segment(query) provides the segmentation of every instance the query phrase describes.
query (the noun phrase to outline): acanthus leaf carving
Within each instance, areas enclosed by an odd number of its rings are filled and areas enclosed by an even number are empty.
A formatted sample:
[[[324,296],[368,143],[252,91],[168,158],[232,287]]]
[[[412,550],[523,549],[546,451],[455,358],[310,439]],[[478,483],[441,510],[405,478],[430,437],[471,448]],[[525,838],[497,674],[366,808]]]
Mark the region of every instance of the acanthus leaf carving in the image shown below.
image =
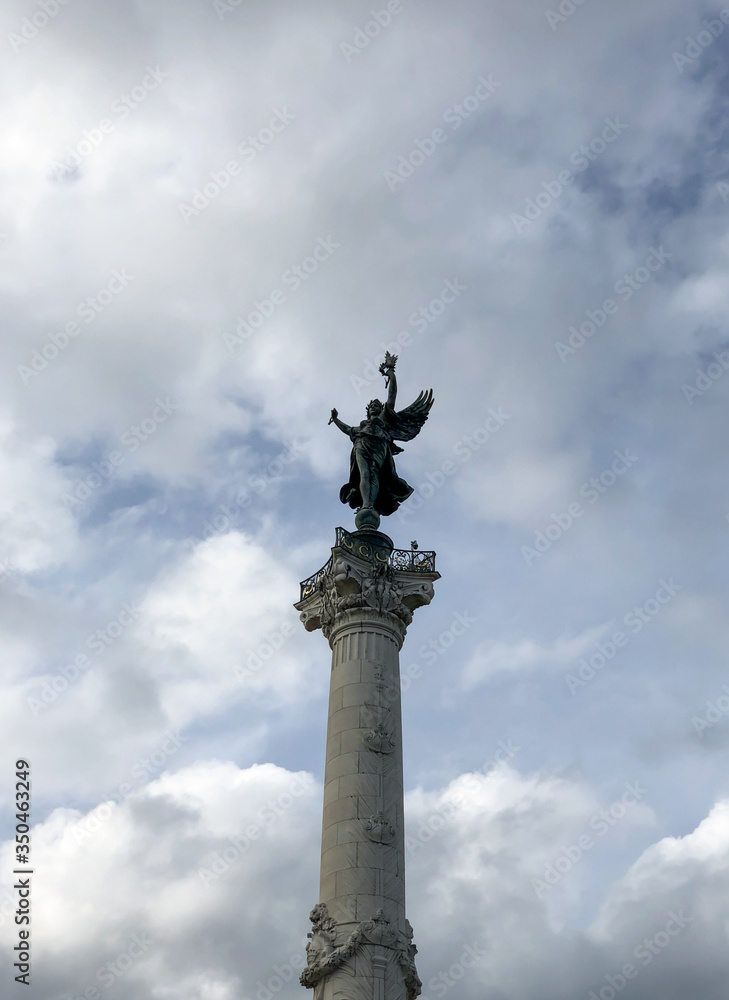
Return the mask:
[[[309,632],[320,627],[328,637],[338,616],[345,611],[356,608],[368,608],[378,612],[391,614],[400,620],[406,627],[411,623],[414,609],[430,602],[433,596],[433,585],[430,579],[423,579],[424,571],[413,572],[386,561],[372,561],[358,558],[347,550],[335,547],[328,563],[316,574],[302,585],[302,599],[296,606],[300,613],[301,620]],[[434,571],[427,576],[437,579],[438,575]]]

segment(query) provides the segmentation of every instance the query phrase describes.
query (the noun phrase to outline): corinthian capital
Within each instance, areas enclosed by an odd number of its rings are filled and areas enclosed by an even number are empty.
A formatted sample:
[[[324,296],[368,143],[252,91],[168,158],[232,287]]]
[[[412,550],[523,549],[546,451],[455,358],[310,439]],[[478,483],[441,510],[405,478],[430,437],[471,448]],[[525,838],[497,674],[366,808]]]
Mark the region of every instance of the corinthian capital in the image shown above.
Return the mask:
[[[375,612],[377,616],[395,618],[403,633],[412,620],[414,610],[430,603],[434,594],[433,583],[441,576],[435,569],[435,553],[419,550],[395,550],[390,539],[380,532],[364,531],[350,533],[339,527],[330,559],[319,571],[301,584],[301,597],[295,606],[306,629],[310,631],[321,628],[328,639],[335,624],[347,613],[356,610]]]

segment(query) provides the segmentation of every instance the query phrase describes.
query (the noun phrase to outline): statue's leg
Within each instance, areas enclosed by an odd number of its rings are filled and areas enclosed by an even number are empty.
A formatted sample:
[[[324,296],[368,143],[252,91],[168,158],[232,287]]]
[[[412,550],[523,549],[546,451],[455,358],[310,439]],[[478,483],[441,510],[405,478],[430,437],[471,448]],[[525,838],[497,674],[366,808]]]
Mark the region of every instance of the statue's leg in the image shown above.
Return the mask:
[[[377,491],[378,481],[376,470],[372,469],[370,464],[364,456],[357,454],[356,458],[359,474],[360,472],[360,491],[362,498],[362,506],[368,508],[373,506]]]
[[[369,506],[374,508],[375,503],[379,492],[379,474],[378,469],[375,467],[370,469],[370,501]]]

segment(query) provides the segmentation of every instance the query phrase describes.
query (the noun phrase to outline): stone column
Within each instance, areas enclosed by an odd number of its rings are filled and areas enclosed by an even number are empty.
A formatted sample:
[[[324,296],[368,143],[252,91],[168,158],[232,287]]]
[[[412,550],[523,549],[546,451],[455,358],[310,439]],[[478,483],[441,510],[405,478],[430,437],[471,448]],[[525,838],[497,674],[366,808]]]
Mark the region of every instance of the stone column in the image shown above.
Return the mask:
[[[302,984],[315,990],[314,1000],[415,1000],[421,985],[413,962],[416,951],[405,909],[405,871],[399,653],[414,609],[431,601],[436,573],[434,552],[393,551],[392,540],[373,529],[349,533],[339,528],[330,561],[302,586],[301,600],[296,605],[307,630],[322,629],[333,651],[326,758],[320,890],[320,901],[311,914],[313,928],[307,950],[308,965],[301,978]]]

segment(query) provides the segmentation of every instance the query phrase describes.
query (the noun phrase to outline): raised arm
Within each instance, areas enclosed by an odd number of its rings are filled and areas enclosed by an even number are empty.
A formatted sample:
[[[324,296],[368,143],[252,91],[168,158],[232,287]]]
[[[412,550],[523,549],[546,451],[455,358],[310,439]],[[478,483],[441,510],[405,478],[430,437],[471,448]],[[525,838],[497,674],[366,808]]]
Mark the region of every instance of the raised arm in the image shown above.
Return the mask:
[[[397,392],[397,383],[394,368],[389,372],[388,381],[388,394],[387,403],[393,410],[395,407],[396,398]]]
[[[395,372],[395,367],[397,360],[397,356],[393,356],[388,352],[386,352],[385,361],[380,367],[380,372],[386,377],[386,386],[388,389],[387,405],[394,410],[395,406],[397,391],[397,384]]]
[[[329,423],[334,423],[345,434],[349,435],[352,428],[348,425],[338,419],[338,411],[333,408],[331,412]]]

